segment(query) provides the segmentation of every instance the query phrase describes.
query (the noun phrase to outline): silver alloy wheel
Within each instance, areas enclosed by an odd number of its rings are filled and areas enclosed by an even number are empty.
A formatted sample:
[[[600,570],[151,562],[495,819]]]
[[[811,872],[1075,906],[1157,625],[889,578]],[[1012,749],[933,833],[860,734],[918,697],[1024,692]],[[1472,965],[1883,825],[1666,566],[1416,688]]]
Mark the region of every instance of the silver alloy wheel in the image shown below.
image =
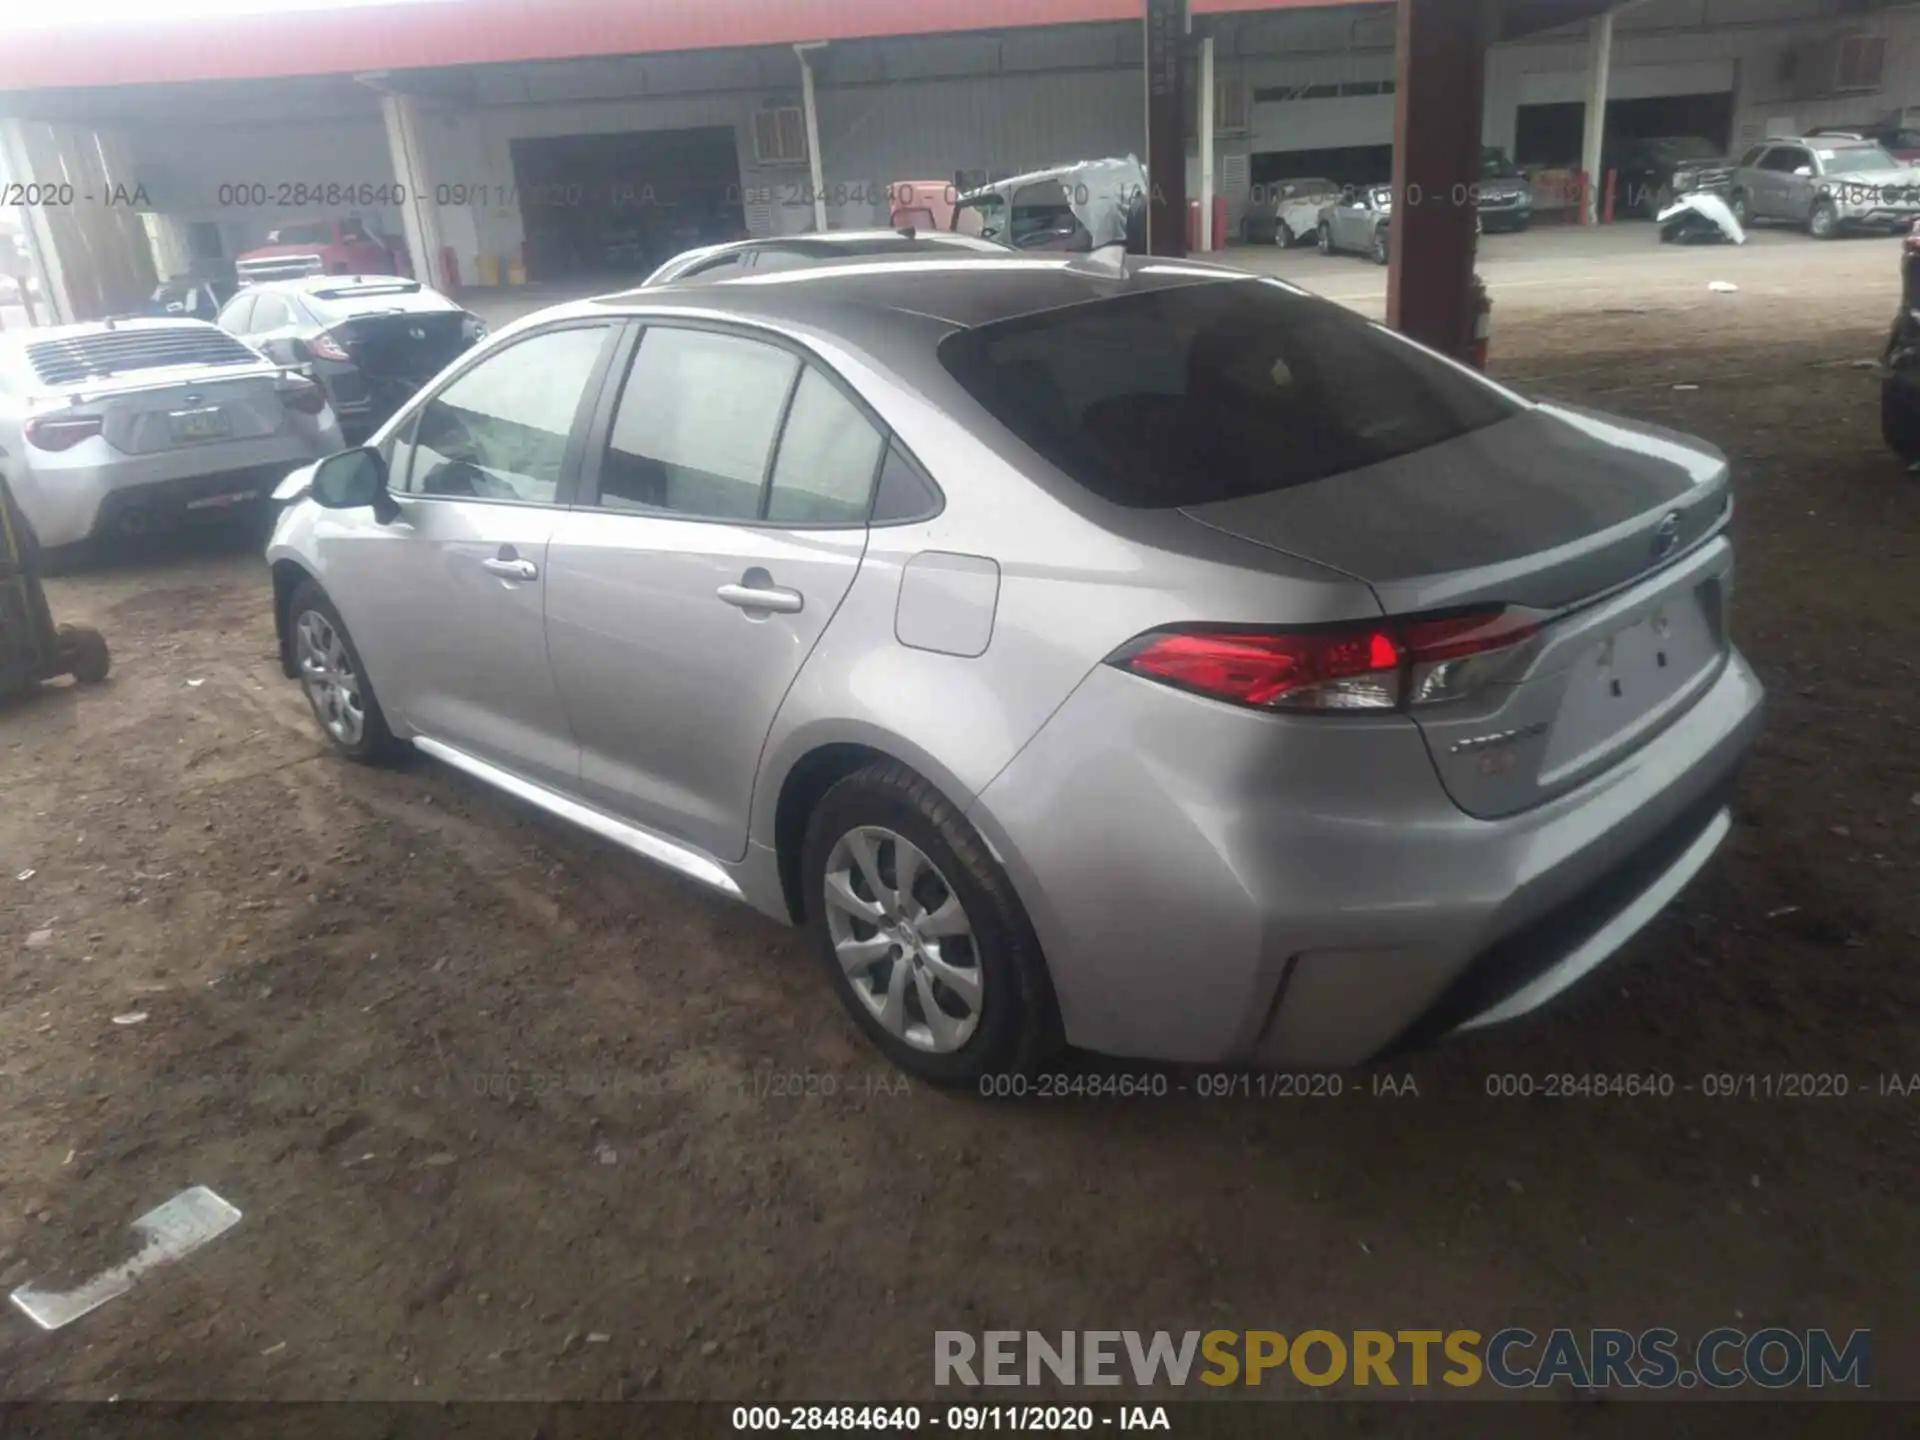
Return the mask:
[[[1831,238],[1837,228],[1837,216],[1830,203],[1822,202],[1815,205],[1810,217],[1809,226],[1810,234],[1815,238],[1823,239]]]
[[[304,687],[314,711],[329,734],[343,746],[358,744],[364,734],[365,716],[359,680],[340,634],[326,615],[310,609],[299,616],[295,624],[296,658]]]
[[[882,827],[866,826],[844,833],[831,850],[824,875],[825,914],[834,949],[853,993],[888,1032],[916,1050],[948,1054],[965,1046],[976,1031],[982,1011],[984,977],[971,925],[957,894],[931,859],[904,837]]]

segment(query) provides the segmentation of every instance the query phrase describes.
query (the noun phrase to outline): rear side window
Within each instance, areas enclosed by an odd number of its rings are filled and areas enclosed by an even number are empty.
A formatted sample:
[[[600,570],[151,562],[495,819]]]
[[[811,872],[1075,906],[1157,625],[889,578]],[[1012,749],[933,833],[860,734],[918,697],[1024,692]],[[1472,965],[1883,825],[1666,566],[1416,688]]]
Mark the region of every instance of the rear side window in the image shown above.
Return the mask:
[[[286,301],[277,295],[263,294],[259,298],[249,323],[249,330],[256,333],[280,329],[290,323],[289,310]]]
[[[800,362],[789,352],[754,341],[703,331],[651,326],[645,333],[616,410],[609,446],[601,466],[599,503],[609,509],[663,512],[706,519],[757,520],[768,460]]]
[[[257,295],[247,294],[233,299],[221,313],[218,322],[222,328],[236,334],[248,333],[252,314],[257,302]]]
[[[1176,288],[1072,306],[958,333],[941,344],[940,358],[954,378],[1002,424],[1077,483],[1106,501],[1134,508],[1170,508],[1240,499],[1342,474],[1432,447],[1511,417],[1521,408],[1505,393],[1339,307],[1262,281],[1232,281]]]
[[[783,428],[764,517],[774,524],[860,527],[866,525],[884,439],[849,399],[818,371],[809,367],[802,374]]]

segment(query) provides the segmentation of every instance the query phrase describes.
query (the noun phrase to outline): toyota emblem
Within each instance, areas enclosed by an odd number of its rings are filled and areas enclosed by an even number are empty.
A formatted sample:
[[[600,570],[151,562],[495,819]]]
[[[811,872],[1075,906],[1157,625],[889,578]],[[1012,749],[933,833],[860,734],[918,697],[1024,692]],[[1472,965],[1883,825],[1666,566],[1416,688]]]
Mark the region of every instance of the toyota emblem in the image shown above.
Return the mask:
[[[427,337],[424,329],[419,327],[411,327],[408,332],[410,337],[415,340],[423,340]]]
[[[1653,558],[1657,561],[1667,558],[1678,548],[1681,540],[1682,518],[1679,512],[1672,512],[1663,518],[1655,532],[1653,544]]]

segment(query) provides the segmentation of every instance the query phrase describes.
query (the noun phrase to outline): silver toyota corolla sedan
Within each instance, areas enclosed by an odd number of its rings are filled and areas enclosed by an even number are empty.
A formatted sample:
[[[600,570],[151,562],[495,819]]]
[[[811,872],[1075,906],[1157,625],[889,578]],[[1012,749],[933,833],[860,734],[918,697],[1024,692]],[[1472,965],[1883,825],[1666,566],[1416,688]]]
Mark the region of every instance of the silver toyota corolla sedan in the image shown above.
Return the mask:
[[[18,503],[45,548],[69,546],[108,534],[137,532],[193,514],[263,503],[287,472],[341,448],[340,430],[322,389],[205,321],[156,319],[97,322],[0,334],[0,459]]]
[[[369,761],[405,743],[809,933],[846,1008],[879,1048],[917,1076],[954,1084],[1041,1064],[1055,1044],[1182,1062],[1336,1066],[1535,1009],[1614,953],[1697,873],[1729,831],[1728,786],[1757,725],[1762,689],[1730,641],[1729,467],[1711,447],[1662,429],[1525,398],[1291,285],[1198,264],[1010,257],[846,263],[569,304],[520,321],[464,357],[375,437],[304,475],[269,547],[284,662],[337,747]]]

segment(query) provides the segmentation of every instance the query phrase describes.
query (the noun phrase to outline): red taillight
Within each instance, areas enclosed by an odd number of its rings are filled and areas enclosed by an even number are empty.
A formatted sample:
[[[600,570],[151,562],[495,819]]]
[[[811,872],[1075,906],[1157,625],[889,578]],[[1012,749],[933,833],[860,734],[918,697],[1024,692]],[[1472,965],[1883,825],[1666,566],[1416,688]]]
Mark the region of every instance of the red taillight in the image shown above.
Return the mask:
[[[41,450],[51,452],[64,451],[102,432],[103,420],[97,416],[43,416],[32,417],[24,423],[23,432],[29,443]]]
[[[323,330],[310,338],[307,343],[310,351],[315,358],[329,361],[344,362],[351,360],[349,354],[329,332]]]
[[[283,404],[288,408],[307,415],[318,415],[327,407],[326,391],[317,383],[304,379],[289,379],[281,382],[278,389]]]
[[[1396,678],[1402,656],[1394,640],[1382,630],[1280,634],[1244,632],[1188,632],[1154,634],[1120,662],[1134,671],[1189,689],[1252,706],[1299,708],[1391,708],[1397,698],[1383,682]]]
[[[1523,612],[1503,609],[1345,627],[1291,631],[1200,629],[1154,632],[1132,641],[1110,659],[1120,667],[1192,691],[1258,708],[1321,711],[1346,710],[1380,711],[1456,699],[1474,689],[1492,668],[1503,667],[1511,652],[1537,635],[1539,626]]]

